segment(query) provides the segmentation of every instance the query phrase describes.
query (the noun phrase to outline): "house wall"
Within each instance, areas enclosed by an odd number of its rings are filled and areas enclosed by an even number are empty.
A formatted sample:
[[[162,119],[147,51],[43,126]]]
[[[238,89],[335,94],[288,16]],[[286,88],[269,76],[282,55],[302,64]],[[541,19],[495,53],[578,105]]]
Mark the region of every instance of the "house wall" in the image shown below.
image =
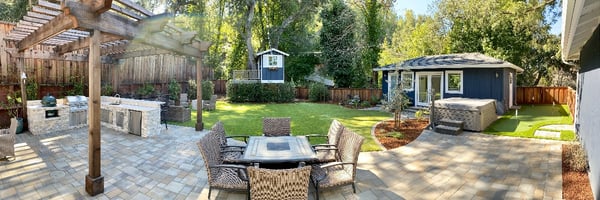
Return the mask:
[[[493,68],[495,69],[472,68],[468,69],[462,69],[463,73],[463,94],[446,93],[444,86],[443,98],[459,97],[468,98],[493,99],[497,100],[497,110],[499,114],[503,113],[507,107],[508,101],[508,74],[511,70],[514,74],[514,69]],[[388,73],[391,71],[383,71],[382,82],[382,94],[388,94]],[[411,101],[411,105],[414,105],[415,90],[416,84],[413,84],[413,91],[406,91],[406,92]],[[445,84],[445,70],[436,69],[434,70],[419,70],[419,72],[437,72],[441,71],[444,72],[442,79],[443,84]],[[451,69],[454,71],[457,69]],[[416,80],[416,74],[415,76],[415,82]],[[514,90],[516,92],[516,86]]]
[[[284,81],[284,68],[278,68],[275,70],[271,70],[267,68],[261,68],[262,76],[261,82],[266,83],[266,82],[271,83],[283,83]]]
[[[600,26],[597,26],[591,38],[585,44],[580,52],[580,68],[578,80],[577,94],[576,123],[575,127],[580,138],[582,144],[587,153],[590,170],[589,175],[591,186],[595,199],[600,199],[600,144],[600,124],[597,122],[600,121],[600,106],[597,102],[600,98],[600,94],[598,88],[600,85]]]

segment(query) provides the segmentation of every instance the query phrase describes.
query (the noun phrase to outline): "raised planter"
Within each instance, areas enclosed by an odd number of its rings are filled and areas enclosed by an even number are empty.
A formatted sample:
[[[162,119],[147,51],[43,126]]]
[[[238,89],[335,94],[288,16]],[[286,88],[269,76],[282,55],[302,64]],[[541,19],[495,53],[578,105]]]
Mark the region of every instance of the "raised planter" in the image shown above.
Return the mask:
[[[162,120],[171,121],[181,122],[190,121],[191,119],[191,109],[186,107],[180,106],[170,106],[164,115],[165,118]]]

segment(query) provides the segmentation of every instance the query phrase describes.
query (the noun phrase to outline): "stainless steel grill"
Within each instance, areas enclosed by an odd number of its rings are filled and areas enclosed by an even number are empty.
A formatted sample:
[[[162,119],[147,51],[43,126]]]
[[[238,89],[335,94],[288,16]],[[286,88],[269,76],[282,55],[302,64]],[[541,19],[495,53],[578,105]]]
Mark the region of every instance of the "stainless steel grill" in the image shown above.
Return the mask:
[[[67,103],[66,101],[65,103],[70,106],[69,107],[70,114],[69,117],[69,125],[72,126],[87,124],[87,118],[88,102],[88,98],[84,96],[66,96]]]

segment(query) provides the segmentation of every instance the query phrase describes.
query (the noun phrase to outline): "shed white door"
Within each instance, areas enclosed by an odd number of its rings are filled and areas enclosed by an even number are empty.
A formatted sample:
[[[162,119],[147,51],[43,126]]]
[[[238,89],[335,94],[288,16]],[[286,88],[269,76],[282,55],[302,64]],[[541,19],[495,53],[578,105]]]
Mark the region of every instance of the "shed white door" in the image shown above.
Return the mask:
[[[443,94],[441,90],[443,81],[442,80],[442,72],[416,72],[417,79],[416,83],[415,100],[415,104],[418,106],[429,106],[430,100],[431,102],[430,96],[431,98],[430,92],[433,90],[435,93],[435,99],[437,100],[443,98]]]
[[[388,80],[388,91],[387,100],[389,101],[392,97],[394,94],[394,92],[398,86],[398,73],[396,72],[392,73],[389,73]]]

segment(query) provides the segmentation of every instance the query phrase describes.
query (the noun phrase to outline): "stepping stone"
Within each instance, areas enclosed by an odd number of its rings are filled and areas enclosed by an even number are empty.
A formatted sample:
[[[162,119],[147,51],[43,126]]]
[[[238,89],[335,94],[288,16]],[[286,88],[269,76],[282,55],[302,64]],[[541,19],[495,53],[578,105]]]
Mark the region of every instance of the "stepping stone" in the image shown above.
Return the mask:
[[[560,138],[560,132],[556,131],[548,131],[540,130],[536,130],[534,134],[534,136],[541,137],[556,138]]]

